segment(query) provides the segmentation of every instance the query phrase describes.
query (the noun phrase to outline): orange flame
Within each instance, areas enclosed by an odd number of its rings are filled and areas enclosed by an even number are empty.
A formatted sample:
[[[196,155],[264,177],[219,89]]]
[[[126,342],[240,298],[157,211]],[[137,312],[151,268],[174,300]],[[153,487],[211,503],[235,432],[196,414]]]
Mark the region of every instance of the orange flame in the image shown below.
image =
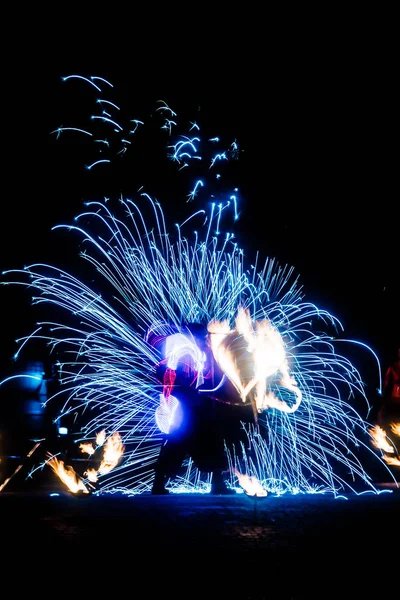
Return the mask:
[[[95,450],[95,449],[91,443],[83,443],[79,445],[80,450],[81,448],[82,453],[86,453],[90,455],[94,454]]]
[[[243,401],[245,403],[250,391],[254,389],[254,399],[257,411],[261,412],[269,408],[274,408],[283,412],[292,413],[296,411],[302,399],[302,395],[294,378],[290,375],[283,340],[279,332],[268,319],[253,322],[247,309],[239,308],[234,330],[231,330],[227,321],[211,321],[208,326],[213,354],[220,367],[235,386]],[[267,391],[268,379],[277,373],[280,375],[280,385],[294,393],[296,400],[291,406],[279,399],[271,390]],[[250,375],[246,374],[247,382],[243,381],[246,368],[249,363],[244,359],[238,359],[228,339],[231,333],[236,333],[235,340],[239,334],[246,343],[248,355],[251,359]]]
[[[104,429],[96,435],[96,444],[97,446],[101,446],[104,444],[106,437],[106,430]]]
[[[90,455],[94,454],[96,450],[93,445],[92,443],[82,443],[79,447],[83,453],[86,453]],[[105,441],[106,437],[106,431],[105,429],[96,434],[96,446],[99,447],[103,445]]]
[[[388,465],[396,466],[400,466],[400,459],[395,457],[384,456],[383,458]]]
[[[98,477],[97,472],[95,469],[88,469],[84,474],[90,482],[94,483],[98,481]]]
[[[386,431],[377,425],[372,427],[369,431],[373,439],[373,443],[377,448],[382,450],[388,453],[394,453],[394,449],[389,443],[386,438]]]
[[[396,436],[400,436],[400,423],[391,423],[390,428],[391,426],[391,430]]]
[[[234,472],[237,477],[239,481],[240,486],[244,489],[248,496],[252,496],[263,497],[267,496],[267,492],[262,486],[258,479],[256,477],[247,475],[246,474],[242,474],[234,468]]]
[[[89,491],[84,484],[82,480],[71,466],[64,466],[64,462],[54,456],[47,461],[47,465],[49,465],[58,476],[62,482],[66,485],[71,492],[76,493],[81,492],[85,493],[89,493]]]
[[[109,473],[112,469],[116,467],[125,449],[120,435],[117,431],[108,438],[104,448],[103,458],[98,469],[98,473],[103,474]]]

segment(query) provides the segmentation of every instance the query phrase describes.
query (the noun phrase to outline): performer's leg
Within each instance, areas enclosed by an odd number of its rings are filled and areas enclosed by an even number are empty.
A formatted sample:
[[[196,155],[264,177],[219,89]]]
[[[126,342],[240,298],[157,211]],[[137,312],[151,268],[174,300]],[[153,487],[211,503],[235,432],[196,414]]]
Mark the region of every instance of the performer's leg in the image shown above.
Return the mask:
[[[161,448],[157,463],[155,469],[155,475],[152,488],[152,494],[161,495],[167,494],[169,493],[165,486],[168,480],[175,477],[186,455],[186,442],[184,438],[176,438],[172,436],[166,440]]]

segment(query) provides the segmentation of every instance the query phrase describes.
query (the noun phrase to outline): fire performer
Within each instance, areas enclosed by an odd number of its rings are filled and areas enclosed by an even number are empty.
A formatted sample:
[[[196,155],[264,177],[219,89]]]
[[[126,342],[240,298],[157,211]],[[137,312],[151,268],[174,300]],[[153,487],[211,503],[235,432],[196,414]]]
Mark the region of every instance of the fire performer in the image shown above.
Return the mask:
[[[251,419],[253,412],[250,404],[242,408],[243,403],[238,394],[215,362],[209,343],[210,335],[207,328],[197,323],[190,323],[178,332],[168,336],[162,341],[164,357],[157,367],[157,376],[163,387],[156,415],[157,423],[166,436],[158,458],[152,490],[152,494],[168,494],[165,484],[169,478],[174,478],[186,456],[190,456],[199,471],[212,473],[211,494],[228,494],[233,492],[225,485],[223,474],[227,469],[225,454],[225,443],[238,439],[241,419]]]

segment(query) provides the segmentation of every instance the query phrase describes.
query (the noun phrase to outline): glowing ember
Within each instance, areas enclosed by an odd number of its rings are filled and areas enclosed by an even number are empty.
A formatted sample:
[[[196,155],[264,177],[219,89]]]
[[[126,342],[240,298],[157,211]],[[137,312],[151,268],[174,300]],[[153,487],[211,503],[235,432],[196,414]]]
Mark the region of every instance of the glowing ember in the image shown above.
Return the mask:
[[[263,497],[267,496],[267,492],[262,486],[258,479],[256,477],[245,474],[241,474],[240,472],[235,469],[234,472],[237,477],[239,481],[240,486],[244,489],[247,495],[252,496]]]
[[[386,432],[379,426],[375,426],[369,430],[369,431],[373,438],[373,443],[377,448],[382,450],[388,453],[394,453],[394,449],[389,443],[386,438]]]
[[[86,487],[82,480],[71,466],[65,466],[63,461],[54,456],[48,460],[46,464],[50,466],[60,479],[68,488],[71,492],[76,493],[81,492],[85,493],[89,493],[89,491]]]
[[[117,432],[110,436],[107,440],[105,444],[102,460],[98,469],[98,473],[102,475],[108,473],[117,466],[120,459],[123,454],[125,448],[122,442],[121,435]]]

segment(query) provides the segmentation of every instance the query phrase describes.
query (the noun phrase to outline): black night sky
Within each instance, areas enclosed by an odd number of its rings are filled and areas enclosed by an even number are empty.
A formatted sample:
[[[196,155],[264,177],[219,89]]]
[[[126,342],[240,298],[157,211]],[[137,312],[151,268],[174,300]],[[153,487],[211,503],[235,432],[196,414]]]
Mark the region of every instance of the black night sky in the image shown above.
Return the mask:
[[[0,260],[2,271],[36,261],[59,264],[79,275],[78,246],[50,228],[55,224],[70,222],[83,209],[83,202],[108,196],[117,199],[120,194],[133,197],[140,185],[161,202],[166,213],[181,221],[189,211],[185,196],[190,186],[183,177],[180,185],[175,165],[156,154],[166,149],[141,137],[140,153],[130,152],[92,170],[84,169],[94,156],[92,140],[65,132],[57,139],[51,132],[60,127],[86,125],[94,93],[78,81],[63,82],[61,78],[73,74],[102,77],[114,84],[113,94],[129,119],[152,114],[161,98],[177,111],[178,117],[196,121],[212,133],[239,143],[239,159],[229,166],[228,180],[239,188],[241,217],[235,226],[236,237],[251,261],[258,249],[261,257],[275,257],[279,263],[293,265],[308,299],[339,317],[345,329],[344,337],[355,338],[373,347],[385,367],[399,347],[398,273],[399,209],[398,178],[398,118],[393,77],[389,77],[390,66],[379,61],[373,51],[341,55],[332,51],[276,60],[233,52],[220,53],[217,59],[207,56],[184,60],[167,53],[134,53],[134,61],[119,48],[103,60],[95,53],[69,52],[53,43],[50,51],[38,56],[27,47],[8,74],[8,89],[3,116],[7,153],[3,154],[3,213]],[[10,368],[15,338],[31,332],[37,317],[21,287],[0,287],[0,300],[3,318],[2,372]]]

